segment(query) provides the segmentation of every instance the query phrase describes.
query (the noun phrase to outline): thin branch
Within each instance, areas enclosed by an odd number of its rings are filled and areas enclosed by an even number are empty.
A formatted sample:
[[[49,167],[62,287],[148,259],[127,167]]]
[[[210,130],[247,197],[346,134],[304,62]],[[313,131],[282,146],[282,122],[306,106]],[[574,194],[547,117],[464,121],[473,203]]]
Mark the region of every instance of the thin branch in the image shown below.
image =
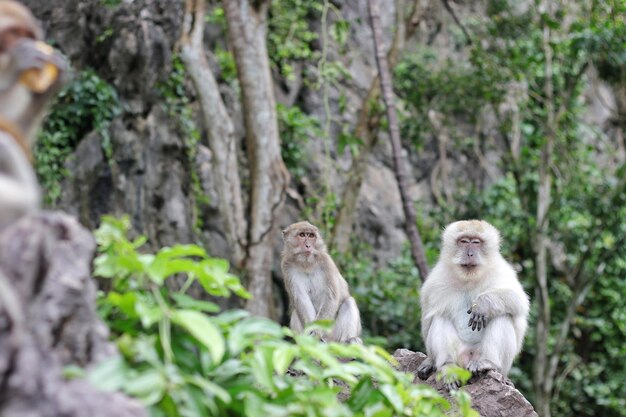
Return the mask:
[[[456,14],[450,5],[448,1],[449,0],[442,0],[442,2],[445,8],[452,17],[455,22],[459,27],[462,31],[467,40],[468,45],[472,45],[473,43],[472,39],[469,33],[463,24],[461,23]]]
[[[393,96],[391,76],[382,42],[380,18],[377,0],[369,0],[368,5],[375,49],[375,53],[383,98],[386,108],[391,142],[393,153],[394,168],[403,205],[407,233],[411,244],[411,254],[423,280],[428,276],[429,270],[422,242],[417,228],[415,208],[412,201],[408,196],[406,182],[407,175],[405,169],[396,111]]]

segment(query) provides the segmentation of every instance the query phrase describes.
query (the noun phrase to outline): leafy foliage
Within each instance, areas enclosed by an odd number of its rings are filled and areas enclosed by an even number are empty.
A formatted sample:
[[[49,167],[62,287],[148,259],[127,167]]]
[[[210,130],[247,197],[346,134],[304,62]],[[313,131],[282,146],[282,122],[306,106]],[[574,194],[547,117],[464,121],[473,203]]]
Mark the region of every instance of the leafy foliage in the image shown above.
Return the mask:
[[[403,256],[390,262],[388,267],[378,270],[367,255],[367,250],[361,247],[353,257],[341,259],[342,272],[351,286],[351,293],[355,298],[360,309],[365,340],[375,343],[380,343],[388,349],[404,348],[420,351],[425,351],[419,336],[421,311],[419,303],[419,274],[410,256]]]
[[[408,105],[409,114],[405,119],[403,126],[403,137],[408,138],[418,147],[422,147],[426,134],[433,133],[427,114],[432,110],[442,113],[451,119],[475,123],[479,114],[478,109],[490,103],[496,103],[501,101],[506,91],[501,73],[497,68],[473,66],[471,62],[453,62],[450,58],[441,63],[433,51],[426,49],[414,54],[410,54],[396,66],[394,74],[395,88]]]
[[[313,42],[317,40],[318,36],[316,32],[312,31],[309,27],[308,19],[319,14],[319,3],[302,0],[277,0],[272,2],[268,24],[268,53],[273,65],[277,68],[282,76],[286,78],[293,77],[293,63],[313,58],[314,53]]]
[[[111,149],[108,127],[112,119],[120,113],[121,109],[117,94],[114,88],[102,79],[92,70],[79,72],[75,78],[58,96],[38,135],[38,142],[34,151],[37,173],[42,187],[45,191],[45,199],[48,204],[53,204],[59,198],[61,191],[61,182],[67,174],[64,168],[65,162],[85,135],[94,130],[98,132],[102,139],[102,146],[106,155],[110,157]]]
[[[191,298],[185,292],[193,282],[198,282],[212,296],[226,296],[232,292],[244,297],[248,296],[236,277],[228,273],[228,264],[223,260],[211,258],[197,245],[180,245],[162,249],[155,254],[143,254],[138,251],[146,241],[142,236],[130,242],[126,237],[129,227],[129,220],[105,217],[96,234],[99,254],[95,261],[95,274],[112,280],[112,291],[99,297],[99,311],[110,325],[123,356],[106,361],[88,374],[90,381],[103,389],[120,389],[142,401],[154,416],[219,416],[226,415],[329,416],[445,416],[451,405],[428,386],[412,384],[412,377],[394,370],[391,356],[379,347],[320,342],[307,334],[297,335],[271,321],[234,310],[209,316],[218,310],[215,304]],[[473,417],[479,415],[469,407],[469,396],[460,392],[456,394],[458,414]],[[168,277],[180,274],[188,278],[181,291],[169,290],[166,283]],[[320,323],[315,328],[328,329],[328,324]],[[338,393],[345,397],[343,402],[338,399]]]
[[[208,204],[208,198],[202,189],[201,182],[198,173],[194,168],[197,154],[197,147],[200,141],[200,132],[195,122],[192,110],[190,106],[190,99],[185,84],[187,77],[186,69],[180,57],[175,56],[172,61],[172,70],[168,78],[157,86],[159,92],[164,101],[165,108],[170,118],[175,122],[177,127],[182,134],[184,139],[186,153],[191,169],[190,175],[195,199],[197,204]],[[201,220],[200,216],[196,216],[195,228],[201,228]]]
[[[315,117],[307,115],[298,106],[288,107],[278,103],[277,108],[277,115],[281,140],[281,154],[284,162],[292,175],[297,179],[303,176],[305,172],[305,145],[311,136],[319,136],[320,132],[319,122]]]

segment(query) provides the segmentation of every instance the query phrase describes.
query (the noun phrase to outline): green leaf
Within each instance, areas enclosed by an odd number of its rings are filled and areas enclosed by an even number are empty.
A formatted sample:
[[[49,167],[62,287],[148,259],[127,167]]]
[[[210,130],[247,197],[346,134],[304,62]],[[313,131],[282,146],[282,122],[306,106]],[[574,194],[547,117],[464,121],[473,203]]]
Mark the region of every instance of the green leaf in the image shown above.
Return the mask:
[[[197,300],[185,294],[175,292],[170,295],[174,300],[177,306],[182,309],[189,309],[211,313],[216,313],[220,311],[220,307],[216,304],[208,301],[202,300]]]
[[[163,248],[158,252],[157,257],[159,259],[168,259],[186,257],[199,257],[204,258],[209,257],[204,249],[197,245],[174,245],[176,246]]]
[[[137,318],[138,316],[135,306],[137,299],[136,293],[127,292],[129,293],[122,294],[115,292],[110,292],[107,297],[107,300],[113,305],[119,308],[126,315],[131,318]]]
[[[148,369],[136,375],[134,375],[125,382],[124,387],[125,392],[132,396],[140,399],[144,405],[149,406],[155,404],[162,399],[167,386],[167,382],[163,374],[159,371],[155,369]]]
[[[285,374],[287,370],[293,361],[297,353],[297,349],[292,345],[285,344],[275,349],[273,353],[273,359],[272,357],[275,372],[280,375]]]
[[[163,312],[152,297],[148,295],[144,295],[136,297],[135,306],[135,310],[140,319],[143,327],[147,329],[160,320],[163,316]]]
[[[86,372],[85,369],[80,367],[81,366],[73,365],[69,365],[64,367],[63,366],[62,373],[64,378],[68,380],[80,378],[84,378],[86,376]]]
[[[243,350],[252,345],[258,340],[262,338],[270,338],[277,339],[282,336],[282,329],[280,325],[270,320],[259,317],[249,317],[235,324],[229,334],[228,341],[229,349],[234,355],[238,354]]]
[[[210,320],[206,315],[197,311],[189,310],[178,310],[173,313],[171,318],[174,323],[179,325],[184,328],[208,349],[214,362],[217,363],[221,362],[225,352],[225,342],[223,336],[218,329]]]
[[[87,380],[100,390],[107,391],[116,391],[121,389],[127,380],[127,368],[121,357],[117,356],[113,356],[104,360],[88,371]]]
[[[403,412],[404,405],[402,399],[399,394],[397,389],[398,387],[387,384],[379,385],[379,389],[382,393],[387,399],[397,413]]]
[[[273,374],[274,368],[272,350],[267,346],[259,346],[253,353],[250,362],[251,369],[257,383],[267,390],[274,392],[276,388],[274,383]]]
[[[201,388],[206,395],[214,396],[219,398],[223,402],[227,404],[231,403],[232,399],[229,393],[224,389],[218,385],[205,379],[195,375],[187,376],[187,381]]]

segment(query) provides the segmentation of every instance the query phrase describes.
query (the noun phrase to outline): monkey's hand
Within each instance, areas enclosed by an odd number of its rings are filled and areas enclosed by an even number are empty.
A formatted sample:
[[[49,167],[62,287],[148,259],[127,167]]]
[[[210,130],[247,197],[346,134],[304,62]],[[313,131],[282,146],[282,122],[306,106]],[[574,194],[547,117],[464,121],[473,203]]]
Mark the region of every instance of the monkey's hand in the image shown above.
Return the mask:
[[[318,339],[323,343],[326,343],[327,339],[327,337],[326,332],[324,332],[320,330],[313,330],[309,332],[310,335]]]
[[[57,51],[45,43],[26,38],[17,42],[9,51],[11,59],[10,71],[13,75],[13,83],[17,77],[21,77],[22,82],[28,81],[27,85],[34,93],[45,93],[51,90],[56,90],[62,85],[67,72],[68,65],[66,59]]]
[[[470,314],[470,318],[468,323],[468,327],[471,327],[473,331],[482,331],[480,330],[486,327],[487,315],[486,310],[480,306],[480,303],[476,302],[468,309],[467,314]]]

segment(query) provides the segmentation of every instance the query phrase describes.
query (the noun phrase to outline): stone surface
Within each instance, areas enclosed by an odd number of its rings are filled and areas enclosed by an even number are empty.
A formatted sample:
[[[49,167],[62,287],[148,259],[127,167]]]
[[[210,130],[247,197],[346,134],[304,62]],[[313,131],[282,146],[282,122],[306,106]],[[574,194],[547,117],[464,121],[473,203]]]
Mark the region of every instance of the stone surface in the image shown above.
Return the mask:
[[[472,397],[472,407],[479,412],[482,417],[537,417],[537,413],[525,397],[518,391],[510,380],[494,370],[484,374],[472,377],[462,389]],[[451,397],[441,381],[437,381],[435,373],[425,381],[421,381],[417,375],[417,368],[427,356],[420,352],[415,352],[405,349],[399,349],[394,352],[394,358],[399,362],[401,370],[415,375],[414,383],[424,383],[430,385],[447,398]]]
[[[95,311],[96,286],[90,275],[90,267],[95,245],[90,233],[69,216],[59,213],[43,213],[23,218],[0,233],[0,388],[0,415],[4,417],[53,417],[60,416],[69,417],[92,416],[138,417],[146,415],[145,411],[137,402],[117,393],[99,391],[85,380],[65,380],[62,372],[64,366],[71,365],[86,367],[117,353],[114,347],[108,340],[108,330]]]
[[[103,154],[103,137],[96,132],[91,132],[81,139],[74,154],[65,164],[70,174],[63,185],[63,192],[58,207],[78,216],[80,222],[91,229],[97,228],[102,214],[130,215],[135,231],[148,236],[150,244],[156,247],[197,241],[193,229],[196,204],[192,183],[193,161],[188,157],[186,143],[188,139],[179,127],[179,121],[168,113],[159,86],[171,75],[174,46],[180,36],[184,3],[159,0],[122,1],[114,6],[105,6],[100,0],[81,0],[70,4],[62,0],[29,0],[24,2],[43,23],[49,39],[69,58],[74,68],[80,70],[91,68],[102,78],[113,85],[119,96],[122,112],[112,123],[107,132],[110,138],[110,157]]]

